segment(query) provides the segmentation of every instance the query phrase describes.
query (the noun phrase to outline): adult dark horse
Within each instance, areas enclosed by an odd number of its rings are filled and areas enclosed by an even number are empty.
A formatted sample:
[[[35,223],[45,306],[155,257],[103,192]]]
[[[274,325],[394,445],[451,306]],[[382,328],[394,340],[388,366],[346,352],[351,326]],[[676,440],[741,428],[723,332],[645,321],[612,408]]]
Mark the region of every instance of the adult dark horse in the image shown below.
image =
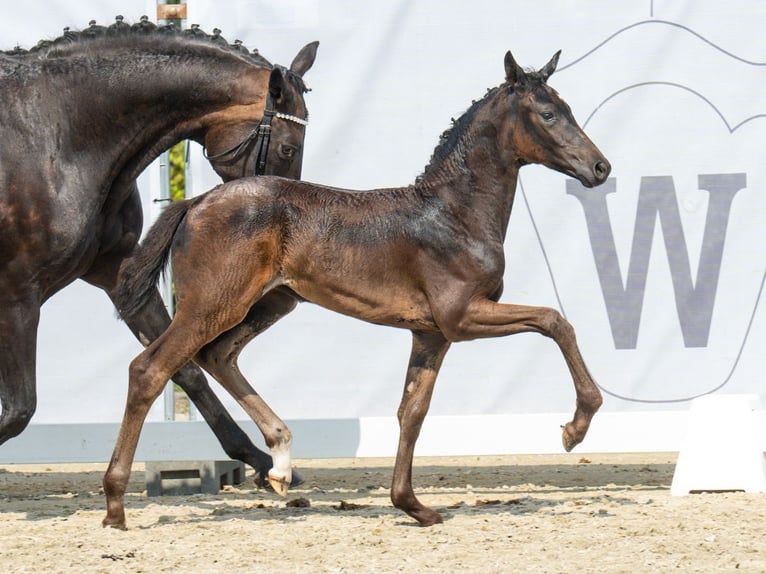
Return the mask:
[[[560,347],[575,383],[576,407],[573,420],[562,428],[566,451],[582,441],[602,398],[581,357],[571,325],[554,309],[499,303],[504,267],[504,243],[520,166],[537,162],[581,180],[588,187],[605,182],[611,166],[577,124],[565,102],[546,83],[557,65],[558,53],[538,72],[524,73],[508,51],[505,58],[506,81],[477,102],[446,132],[422,176],[411,187],[355,192],[277,178],[245,179],[225,184],[198,198],[168,206],[126,267],[115,299],[122,314],[130,317],[153,288],[173,246],[172,264],[178,301],[176,314],[169,328],[131,363],[128,399],[124,419],[104,481],[107,504],[106,526],[125,527],[123,496],[144,416],[171,374],[191,358],[214,376],[239,402],[262,430],[275,462],[268,476],[276,491],[285,494],[290,478],[290,431],[250,386],[235,365],[240,346],[231,344],[239,325],[261,298],[277,290],[288,290],[305,300],[369,322],[412,330],[413,346],[399,411],[400,437],[391,490],[392,503],[426,526],[442,521],[440,514],[418,502],[411,485],[414,448],[443,358],[452,342],[533,331],[551,337]]]
[[[28,50],[0,53],[0,224],[0,444],[22,432],[36,408],[35,370],[37,326],[42,303],[78,277],[103,289],[111,298],[121,262],[131,253],[140,235],[142,224],[141,206],[135,178],[158,154],[183,138],[203,143],[218,174],[227,179],[260,172],[295,178],[300,176],[307,113],[303,96],[306,89],[301,76],[312,66],[318,43],[307,44],[296,56],[289,69],[276,66],[239,44],[229,45],[217,31],[210,37],[196,26],[185,32],[156,27],[145,18],[131,26],[120,18],[109,28],[94,25],[77,33],[66,30],[63,37]],[[272,465],[270,456],[258,450],[234,423],[195,365],[188,365],[174,376],[212,427],[227,453],[265,473]],[[170,322],[158,292],[152,290],[140,311],[126,319],[130,328],[145,344],[157,337]],[[264,140],[257,127],[269,124],[270,141]],[[268,317],[271,302],[265,301],[261,306]]]

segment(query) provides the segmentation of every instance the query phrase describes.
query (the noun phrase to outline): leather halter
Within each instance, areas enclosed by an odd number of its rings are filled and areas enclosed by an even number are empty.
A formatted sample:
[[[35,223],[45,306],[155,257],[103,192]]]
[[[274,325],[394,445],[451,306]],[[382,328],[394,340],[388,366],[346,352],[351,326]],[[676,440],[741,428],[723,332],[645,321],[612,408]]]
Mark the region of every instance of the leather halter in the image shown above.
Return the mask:
[[[262,118],[257,127],[247,134],[243,140],[229,149],[218,154],[210,155],[203,148],[203,155],[208,160],[217,160],[229,156],[228,161],[233,161],[237,159],[253,140],[255,140],[254,175],[264,175],[271,135],[271,120],[275,117],[296,123],[303,126],[308,126],[308,119],[275,111],[272,95],[268,93],[265,110]]]

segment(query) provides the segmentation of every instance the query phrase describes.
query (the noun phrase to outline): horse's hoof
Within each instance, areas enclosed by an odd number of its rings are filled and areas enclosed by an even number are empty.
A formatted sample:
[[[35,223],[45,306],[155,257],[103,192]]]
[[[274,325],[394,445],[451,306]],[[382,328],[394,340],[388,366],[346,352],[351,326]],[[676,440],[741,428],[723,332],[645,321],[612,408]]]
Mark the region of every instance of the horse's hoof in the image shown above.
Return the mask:
[[[570,452],[579,442],[568,430],[568,425],[562,426],[562,440],[563,446],[566,452]]]
[[[267,478],[268,474],[268,471],[256,471],[254,478],[254,482],[257,487],[267,490],[273,490],[271,485]],[[292,476],[289,486],[290,488],[294,488],[304,483],[306,481],[299,472],[293,469]]]
[[[126,524],[124,520],[112,519],[108,516],[102,520],[102,527],[106,528],[107,527],[125,531],[127,530]]]
[[[268,475],[268,481],[275,493],[282,497],[286,497],[290,486],[290,479],[287,477],[279,476],[270,471]]]
[[[427,527],[443,523],[443,518],[438,512],[428,509],[430,511],[426,513],[421,513],[415,518],[418,520],[419,526],[423,527]]]

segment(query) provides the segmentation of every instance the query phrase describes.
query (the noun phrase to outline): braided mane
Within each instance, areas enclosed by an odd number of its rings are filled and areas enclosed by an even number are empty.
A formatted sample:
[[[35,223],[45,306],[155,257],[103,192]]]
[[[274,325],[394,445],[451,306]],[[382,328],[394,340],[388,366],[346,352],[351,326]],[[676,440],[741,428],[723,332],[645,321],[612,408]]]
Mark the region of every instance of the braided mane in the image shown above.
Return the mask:
[[[44,39],[28,50],[18,46],[11,50],[0,51],[0,56],[25,58],[33,56],[37,57],[62,53],[68,48],[92,44],[98,41],[110,41],[110,39],[137,37],[179,38],[182,42],[213,45],[235,52],[248,59],[256,65],[270,69],[274,66],[259,53],[257,49],[250,51],[238,40],[231,44],[223,38],[219,29],[214,29],[212,34],[207,34],[196,24],[185,30],[181,30],[172,24],[157,26],[146,16],[142,16],[139,22],[132,24],[127,23],[122,16],[117,16],[114,23],[108,26],[102,26],[91,20],[88,27],[82,30],[73,30],[68,27],[64,28],[63,34],[52,40]]]

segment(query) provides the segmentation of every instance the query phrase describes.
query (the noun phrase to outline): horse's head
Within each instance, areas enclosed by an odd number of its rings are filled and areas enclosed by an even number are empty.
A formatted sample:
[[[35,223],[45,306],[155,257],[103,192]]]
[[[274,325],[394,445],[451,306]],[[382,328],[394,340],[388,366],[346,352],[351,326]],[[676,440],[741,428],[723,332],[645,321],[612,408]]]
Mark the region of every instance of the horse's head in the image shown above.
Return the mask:
[[[510,116],[517,118],[512,130],[507,131],[521,163],[539,163],[577,179],[586,187],[591,187],[604,183],[611,170],[609,162],[583,131],[574,118],[570,108],[546,82],[556,68],[560,51],[542,68],[535,72],[526,72],[517,64],[509,50],[505,57],[506,83],[501,91],[515,95],[508,104],[516,109],[510,111]]]
[[[302,79],[303,75],[313,64],[319,42],[312,42],[299,51],[289,68],[273,65],[268,81],[268,96],[263,117],[254,118],[233,114],[231,118],[223,118],[207,130],[204,136],[206,155],[217,174],[225,181],[251,175],[275,175],[297,179],[301,176],[305,131],[308,120],[308,114],[303,95],[308,91]]]

